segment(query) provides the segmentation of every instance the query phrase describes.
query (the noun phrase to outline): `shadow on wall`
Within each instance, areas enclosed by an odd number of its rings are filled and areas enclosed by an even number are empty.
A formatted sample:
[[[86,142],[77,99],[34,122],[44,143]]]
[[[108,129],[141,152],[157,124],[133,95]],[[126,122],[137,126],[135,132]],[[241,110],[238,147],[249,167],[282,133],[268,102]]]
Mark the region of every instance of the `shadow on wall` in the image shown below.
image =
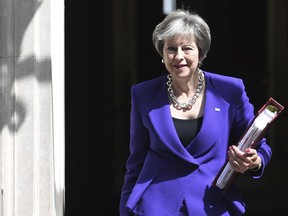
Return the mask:
[[[18,4],[23,4],[18,6],[18,14],[22,14],[19,11],[22,8],[25,12],[25,16],[21,16],[21,25],[17,25],[17,35],[14,37],[8,37],[3,46],[6,51],[0,60],[0,77],[1,81],[0,88],[0,100],[1,108],[0,117],[1,131],[6,126],[11,131],[18,131],[24,121],[26,114],[26,108],[24,102],[18,99],[15,93],[15,83],[30,76],[34,76],[39,82],[51,82],[51,74],[45,72],[51,67],[51,62],[49,58],[41,59],[35,57],[34,53],[23,54],[23,50],[21,50],[22,44],[25,38],[25,32],[27,32],[30,23],[40,7],[43,3],[43,1],[33,2],[35,1],[22,1]],[[35,10],[26,10],[28,4],[33,4],[30,6],[35,7]],[[34,73],[36,64],[39,69],[36,74]],[[12,26],[14,26],[18,23],[8,23]],[[15,31],[10,33],[14,35]],[[8,36],[3,34],[3,37]],[[18,37],[20,42],[18,44]],[[4,26],[3,22],[1,26]]]

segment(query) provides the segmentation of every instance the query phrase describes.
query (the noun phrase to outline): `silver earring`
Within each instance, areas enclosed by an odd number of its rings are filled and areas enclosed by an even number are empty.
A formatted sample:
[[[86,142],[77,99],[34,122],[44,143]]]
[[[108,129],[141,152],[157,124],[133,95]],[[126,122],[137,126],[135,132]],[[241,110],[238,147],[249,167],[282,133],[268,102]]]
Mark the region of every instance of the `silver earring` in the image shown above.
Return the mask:
[[[162,58],[161,62],[164,63],[164,60]]]

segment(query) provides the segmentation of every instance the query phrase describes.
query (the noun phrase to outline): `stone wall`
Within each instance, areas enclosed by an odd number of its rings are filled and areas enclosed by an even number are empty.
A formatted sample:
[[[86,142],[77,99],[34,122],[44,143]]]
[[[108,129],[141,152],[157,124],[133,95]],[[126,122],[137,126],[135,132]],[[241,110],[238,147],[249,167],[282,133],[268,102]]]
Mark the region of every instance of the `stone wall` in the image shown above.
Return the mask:
[[[64,139],[54,133],[55,115],[59,115],[59,110],[63,111],[63,104],[54,100],[64,94],[64,89],[61,93],[61,85],[64,86],[64,82],[51,85],[56,76],[60,80],[64,73],[59,54],[63,53],[63,48],[58,44],[57,56],[52,49],[55,43],[61,43],[61,31],[58,39],[53,38],[51,28],[60,28],[53,21],[52,16],[65,20],[54,4],[58,4],[58,8],[62,8],[63,1],[56,1],[59,3],[52,3],[48,0],[27,0],[23,1],[11,0],[0,0],[0,116],[0,124],[1,128],[0,135],[0,170],[1,196],[0,204],[1,208],[0,216],[46,216],[61,215],[63,211],[63,182],[63,174],[59,174],[59,165],[63,167],[64,159],[64,154],[59,153],[64,147]],[[60,117],[57,121],[61,133],[63,134],[63,122]],[[59,88],[57,94],[53,93],[53,88]],[[58,110],[54,110],[56,105]]]

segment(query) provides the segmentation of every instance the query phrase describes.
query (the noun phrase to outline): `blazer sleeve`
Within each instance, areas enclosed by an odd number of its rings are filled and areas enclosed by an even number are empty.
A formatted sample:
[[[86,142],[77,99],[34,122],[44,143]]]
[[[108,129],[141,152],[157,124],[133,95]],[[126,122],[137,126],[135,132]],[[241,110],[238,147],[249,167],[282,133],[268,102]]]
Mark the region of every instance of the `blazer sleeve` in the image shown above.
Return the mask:
[[[249,99],[246,93],[244,84],[242,80],[240,78],[239,83],[240,89],[242,89],[241,99],[237,103],[237,105],[235,117],[235,121],[238,126],[239,124],[241,129],[240,131],[246,130],[246,129],[250,124],[250,123],[254,118],[255,114],[254,110],[254,106],[250,103]],[[261,177],[263,175],[265,168],[270,161],[272,156],[272,152],[270,147],[267,143],[267,141],[265,137],[259,142],[259,144],[256,148],[258,154],[261,158],[262,160],[262,164],[261,168],[257,171],[249,171],[249,173],[253,178],[257,179]],[[244,132],[241,132],[241,137],[243,133]],[[238,136],[239,137],[240,133]]]
[[[126,173],[124,179],[124,183],[122,189],[119,208],[120,212],[120,216],[124,216],[133,215],[126,206],[126,203],[137,180],[146,157],[149,145],[149,135],[148,131],[144,125],[142,119],[138,103],[139,97],[137,94],[137,88],[134,86],[132,86],[131,91],[131,100],[130,123],[130,141],[129,148],[130,154],[127,160],[126,165]]]

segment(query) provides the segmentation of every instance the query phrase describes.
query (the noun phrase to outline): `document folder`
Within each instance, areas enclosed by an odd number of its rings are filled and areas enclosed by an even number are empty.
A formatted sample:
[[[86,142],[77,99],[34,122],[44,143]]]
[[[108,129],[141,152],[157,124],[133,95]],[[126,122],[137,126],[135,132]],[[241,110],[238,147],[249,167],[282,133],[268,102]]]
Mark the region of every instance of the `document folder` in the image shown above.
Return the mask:
[[[259,143],[267,132],[271,125],[283,110],[285,108],[275,100],[272,98],[270,98],[255,115],[253,120],[245,131],[240,139],[237,144],[236,144],[241,151],[245,151],[246,148],[256,148]],[[239,173],[239,172],[234,171],[228,161],[227,161],[220,170],[216,177],[212,183],[212,185],[215,185],[221,189],[223,189],[223,194],[229,186],[235,179]]]

